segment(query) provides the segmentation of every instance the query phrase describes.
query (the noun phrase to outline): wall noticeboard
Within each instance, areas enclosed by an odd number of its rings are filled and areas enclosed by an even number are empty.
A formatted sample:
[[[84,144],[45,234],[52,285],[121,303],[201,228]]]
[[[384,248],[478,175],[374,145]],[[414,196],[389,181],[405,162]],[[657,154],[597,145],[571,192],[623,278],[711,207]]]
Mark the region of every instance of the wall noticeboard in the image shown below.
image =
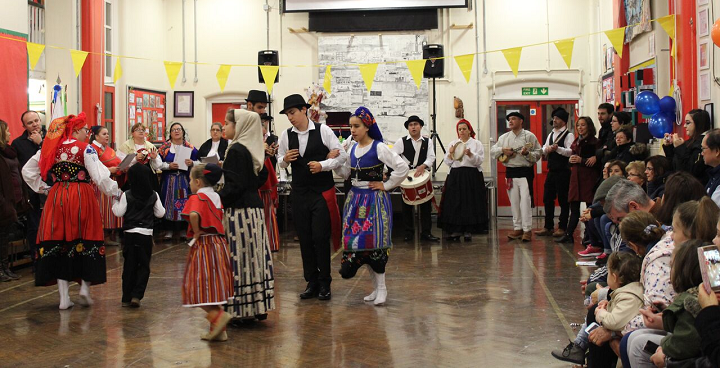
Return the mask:
[[[166,92],[152,90],[133,87],[128,87],[128,137],[130,137],[130,130],[133,125],[137,123],[142,123],[148,128],[147,140],[153,143],[161,143],[165,141],[166,111]]]

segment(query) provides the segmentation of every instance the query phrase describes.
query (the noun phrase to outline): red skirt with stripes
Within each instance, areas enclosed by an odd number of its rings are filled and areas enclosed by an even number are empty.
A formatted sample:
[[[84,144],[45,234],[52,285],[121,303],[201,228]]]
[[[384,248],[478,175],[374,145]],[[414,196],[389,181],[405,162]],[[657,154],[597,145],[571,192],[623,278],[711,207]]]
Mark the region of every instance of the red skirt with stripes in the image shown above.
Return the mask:
[[[226,304],[229,298],[233,296],[233,278],[228,244],[223,234],[201,236],[191,248],[187,258],[183,282],[182,300],[185,307],[194,307]]]
[[[123,218],[115,216],[112,211],[113,200],[112,196],[108,196],[101,192],[96,185],[93,185],[95,192],[100,208],[100,212],[103,224],[104,229],[122,229],[122,222]]]
[[[273,197],[272,190],[278,190],[274,188],[270,190],[259,190],[260,197],[262,198],[264,206],[264,211],[265,223],[271,251],[275,252],[279,251],[279,242],[280,244],[278,224],[276,213],[277,206],[276,201]]]

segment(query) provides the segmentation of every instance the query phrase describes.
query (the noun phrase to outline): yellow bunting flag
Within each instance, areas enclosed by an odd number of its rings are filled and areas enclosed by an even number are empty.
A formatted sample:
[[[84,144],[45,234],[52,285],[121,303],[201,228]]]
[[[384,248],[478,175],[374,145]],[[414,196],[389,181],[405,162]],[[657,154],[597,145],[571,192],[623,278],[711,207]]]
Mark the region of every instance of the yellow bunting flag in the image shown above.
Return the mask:
[[[569,69],[571,66],[572,56],[574,45],[574,38],[570,38],[572,39],[567,39],[553,42],[566,64]]]
[[[372,86],[375,75],[378,67],[378,63],[373,63],[371,64],[363,64],[359,65],[360,72],[365,83],[367,90],[370,91]]]
[[[116,64],[115,67],[113,74],[113,83],[116,84],[118,80],[122,75],[122,69],[120,61],[120,58],[117,58]]]
[[[331,94],[331,84],[332,80],[331,71],[331,65],[327,65],[326,68],[324,76],[323,87],[328,94]]]
[[[218,81],[221,91],[222,93],[224,90],[231,70],[231,66],[223,64],[219,68],[216,74],[217,81]]]
[[[502,52],[506,59],[515,77],[517,77],[519,68],[519,64],[522,50],[522,47],[515,47],[517,48],[503,49]]]
[[[265,82],[268,94],[271,94],[275,81],[277,75],[279,70],[279,66],[265,65],[261,65],[260,68],[263,78]]]
[[[623,49],[625,36],[625,27],[618,28],[604,32],[610,41],[619,57],[622,58]]]
[[[469,83],[472,71],[472,68],[474,60],[475,54],[469,54],[467,55],[462,55],[454,57],[457,64],[465,78],[467,83]]]
[[[79,50],[70,50],[71,57],[76,78],[79,75],[87,57],[88,53],[88,52],[83,51]]]
[[[673,43],[671,51],[671,56],[674,57],[676,49],[675,34],[676,29],[675,26],[675,14],[670,14],[672,15],[665,16],[657,19],[657,21],[660,25],[665,31],[671,39]]]
[[[26,42],[30,65],[30,70],[34,69],[41,56],[42,52],[44,51],[45,45],[30,42]]]
[[[180,70],[183,64],[180,62],[164,61],[164,65],[166,70],[166,72],[171,88],[174,88]]]
[[[406,61],[406,64],[416,85],[419,90],[422,82],[424,69],[427,61],[426,59],[422,59],[418,60],[410,60]]]

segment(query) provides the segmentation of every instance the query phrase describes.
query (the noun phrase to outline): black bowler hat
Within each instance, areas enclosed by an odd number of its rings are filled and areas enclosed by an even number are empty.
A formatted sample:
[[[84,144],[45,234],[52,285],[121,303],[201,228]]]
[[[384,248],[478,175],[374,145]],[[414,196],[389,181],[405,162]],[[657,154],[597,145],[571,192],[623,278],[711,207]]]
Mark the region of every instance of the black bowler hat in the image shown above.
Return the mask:
[[[265,92],[257,90],[250,90],[246,99],[247,102],[251,102],[256,103],[256,102],[263,103],[268,103],[267,95]]]
[[[510,118],[514,116],[515,117],[517,117],[524,121],[525,119],[525,118],[521,113],[517,112],[511,112],[506,116],[506,120],[509,121]]]
[[[408,129],[409,123],[413,122],[417,122],[422,126],[420,127],[424,126],[424,121],[417,116],[413,115],[414,116],[410,116],[406,122],[404,124],[405,128]]]
[[[273,121],[274,119],[274,118],[266,113],[261,113],[263,114],[260,114],[261,121]]]
[[[295,108],[300,108],[305,107],[310,109],[311,105],[307,104],[302,96],[298,94],[292,94],[294,95],[287,96],[284,100],[284,108],[280,112],[280,114],[285,114],[288,109]]]

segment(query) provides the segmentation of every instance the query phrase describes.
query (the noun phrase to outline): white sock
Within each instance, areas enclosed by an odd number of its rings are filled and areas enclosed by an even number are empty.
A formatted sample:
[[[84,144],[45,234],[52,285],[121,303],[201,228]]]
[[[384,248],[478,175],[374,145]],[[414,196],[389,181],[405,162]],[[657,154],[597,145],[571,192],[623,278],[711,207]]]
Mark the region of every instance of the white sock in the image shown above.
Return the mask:
[[[387,295],[387,291],[385,283],[385,273],[376,273],[375,278],[377,282],[377,294],[373,304],[380,305],[385,303]]]
[[[90,295],[89,283],[84,280],[82,280],[81,284],[81,288],[79,293],[81,297],[85,299],[83,303],[88,306],[93,304],[93,301]]]
[[[68,309],[74,305],[70,299],[69,294],[69,284],[67,280],[58,279],[57,282],[58,286],[58,290],[60,298],[60,302],[59,309],[63,310]]]
[[[364,297],[364,301],[368,302],[373,301],[376,299],[377,293],[377,274],[373,271],[371,267],[367,267],[373,284],[374,289],[372,293]]]

